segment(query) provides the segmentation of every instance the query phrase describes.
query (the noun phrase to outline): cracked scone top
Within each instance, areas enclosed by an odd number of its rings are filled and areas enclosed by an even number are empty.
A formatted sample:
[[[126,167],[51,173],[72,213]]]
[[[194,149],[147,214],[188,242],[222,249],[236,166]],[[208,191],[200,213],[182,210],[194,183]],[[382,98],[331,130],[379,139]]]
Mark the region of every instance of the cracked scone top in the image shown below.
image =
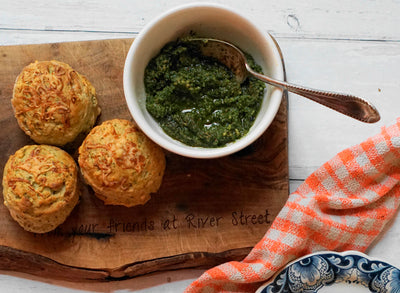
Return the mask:
[[[121,205],[129,207],[144,204],[150,199],[151,193],[157,192],[162,182],[165,168],[165,156],[163,151],[159,146],[154,143],[130,121],[121,119],[114,119],[102,123],[101,125],[94,127],[88,135],[79,149],[79,157],[78,161],[83,176],[85,180],[93,189],[97,197],[104,201],[105,204],[116,205]]]
[[[51,61],[37,61],[26,66],[18,76],[15,83],[11,102],[20,128],[36,142],[40,144],[48,144],[61,146],[73,141],[80,133],[87,133],[93,126],[100,112],[94,88],[86,78],[71,68],[68,64],[53,60]]]
[[[5,166],[3,177],[3,187],[4,203],[9,210],[12,217],[15,220],[27,231],[38,233],[43,233],[51,231],[64,222],[73,209],[79,201],[78,178],[78,169],[76,164],[72,157],[64,151],[54,146],[42,145],[28,145],[18,150],[10,157]]]

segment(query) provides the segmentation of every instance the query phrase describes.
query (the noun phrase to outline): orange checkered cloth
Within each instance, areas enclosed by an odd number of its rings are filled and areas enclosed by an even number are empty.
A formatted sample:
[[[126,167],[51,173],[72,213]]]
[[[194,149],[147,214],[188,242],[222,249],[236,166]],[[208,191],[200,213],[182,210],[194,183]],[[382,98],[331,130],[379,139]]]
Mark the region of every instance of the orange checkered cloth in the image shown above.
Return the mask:
[[[280,269],[289,262],[299,257],[316,251],[329,250],[339,251],[354,250],[364,252],[382,230],[387,222],[393,217],[399,205],[400,191],[400,117],[396,124],[382,128],[381,133],[368,139],[360,144],[344,150],[323,165],[306,179],[304,183],[293,193],[289,196],[288,200],[261,241],[257,244],[243,261],[239,262],[232,261],[213,268],[207,271],[186,289],[185,293],[200,292],[253,292],[264,282],[270,278]]]

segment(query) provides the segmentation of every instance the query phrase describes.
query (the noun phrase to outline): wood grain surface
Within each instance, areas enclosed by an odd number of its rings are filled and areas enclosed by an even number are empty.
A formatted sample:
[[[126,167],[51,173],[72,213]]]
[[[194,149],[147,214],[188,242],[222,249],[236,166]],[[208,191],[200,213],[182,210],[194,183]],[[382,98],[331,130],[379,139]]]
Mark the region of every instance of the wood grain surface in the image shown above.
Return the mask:
[[[106,280],[132,277],[156,271],[192,267],[207,267],[230,260],[243,258],[262,237],[286,201],[288,193],[287,100],[285,95],[276,119],[260,139],[239,153],[219,159],[207,160],[190,159],[166,152],[167,168],[161,188],[146,205],[132,208],[105,205],[93,195],[92,189],[81,183],[81,201],[64,224],[52,232],[44,234],[35,234],[24,231],[10,216],[5,206],[0,204],[0,269],[20,271],[36,275],[69,280]],[[7,158],[23,145],[34,143],[18,127],[10,102],[15,79],[24,66],[36,60],[47,60],[54,59],[65,62],[89,79],[96,89],[102,113],[97,123],[114,118],[131,119],[124,97],[122,83],[123,64],[132,39],[108,40],[0,47],[0,78],[2,85],[0,89],[0,148],[1,176]],[[78,139],[64,148],[76,159],[76,152],[83,138]]]

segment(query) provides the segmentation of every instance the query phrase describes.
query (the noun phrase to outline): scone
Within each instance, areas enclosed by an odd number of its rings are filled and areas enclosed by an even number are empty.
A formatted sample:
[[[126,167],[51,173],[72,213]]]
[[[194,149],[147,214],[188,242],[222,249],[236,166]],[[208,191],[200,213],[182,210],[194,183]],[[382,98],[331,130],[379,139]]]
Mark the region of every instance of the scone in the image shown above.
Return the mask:
[[[71,68],[68,64],[54,60],[52,61],[37,61],[25,67],[17,78],[14,87],[12,101],[15,116],[21,129],[37,143],[61,146],[73,141],[81,133],[87,133],[93,126],[100,112],[94,88],[86,78]]]
[[[165,156],[163,150],[149,139],[131,122],[127,120],[117,119],[107,121],[92,129],[79,149],[79,157],[78,162],[85,181],[92,187],[97,197],[104,201],[105,204],[116,205],[122,205],[128,207],[145,204],[150,198],[152,193],[156,192],[161,185],[166,163]]]
[[[18,150],[10,157],[5,166],[3,177],[3,187],[4,203],[9,210],[12,217],[15,220],[27,231],[38,233],[43,233],[51,231],[64,222],[79,200],[78,177],[78,169],[76,164],[72,157],[64,151],[54,146],[42,145],[28,145]]]

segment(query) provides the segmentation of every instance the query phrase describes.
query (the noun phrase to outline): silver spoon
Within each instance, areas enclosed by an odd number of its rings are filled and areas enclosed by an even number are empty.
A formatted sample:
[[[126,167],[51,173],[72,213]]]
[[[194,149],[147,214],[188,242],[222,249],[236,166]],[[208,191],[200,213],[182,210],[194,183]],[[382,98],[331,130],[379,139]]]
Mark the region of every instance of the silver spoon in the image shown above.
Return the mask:
[[[195,41],[199,43],[202,54],[206,56],[214,57],[233,71],[238,81],[241,83],[250,75],[268,84],[287,90],[312,100],[348,116],[366,123],[373,123],[379,121],[380,117],[379,113],[375,107],[367,101],[358,97],[352,95],[314,89],[304,87],[273,79],[264,75],[255,72],[248,64],[245,56],[241,50],[232,44],[222,40],[203,38],[192,38],[188,41]]]

